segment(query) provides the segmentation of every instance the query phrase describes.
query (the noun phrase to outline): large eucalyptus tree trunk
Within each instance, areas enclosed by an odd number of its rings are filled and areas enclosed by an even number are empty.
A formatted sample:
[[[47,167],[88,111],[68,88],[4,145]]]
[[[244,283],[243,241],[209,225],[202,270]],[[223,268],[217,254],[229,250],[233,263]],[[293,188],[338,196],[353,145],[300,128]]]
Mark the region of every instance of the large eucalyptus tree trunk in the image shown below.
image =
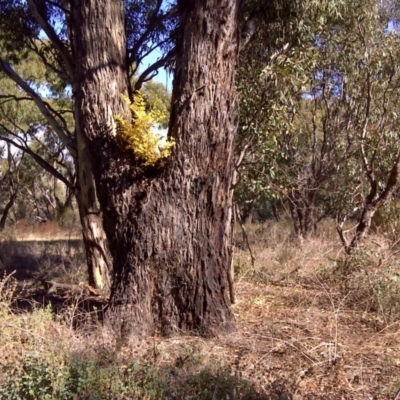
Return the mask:
[[[116,143],[114,116],[118,114],[128,118],[129,113],[121,95],[127,93],[123,0],[82,0],[75,3],[73,11],[74,30],[77,38],[75,53],[79,86],[76,95],[79,127],[85,136],[93,167],[99,200],[104,217],[104,225],[114,262],[114,272],[111,298],[106,320],[124,336],[152,334],[156,330],[166,335],[178,332],[190,332],[206,335],[233,329],[228,277],[230,264],[229,238],[230,220],[230,188],[232,172],[233,143],[236,130],[236,97],[234,85],[238,51],[237,18],[239,0],[178,0],[180,27],[178,37],[170,135],[177,141],[172,156],[153,167],[144,167],[131,151],[125,151]]]

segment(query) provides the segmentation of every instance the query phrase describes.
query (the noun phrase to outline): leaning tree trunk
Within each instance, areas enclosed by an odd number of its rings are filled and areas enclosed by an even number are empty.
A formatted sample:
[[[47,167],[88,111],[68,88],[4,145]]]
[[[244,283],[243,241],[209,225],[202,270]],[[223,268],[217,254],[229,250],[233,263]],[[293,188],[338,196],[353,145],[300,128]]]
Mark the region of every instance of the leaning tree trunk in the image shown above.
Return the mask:
[[[173,156],[153,167],[144,167],[131,151],[123,151],[115,139],[114,115],[128,115],[127,107],[121,97],[127,90],[123,0],[80,0],[73,9],[74,29],[80,40],[75,43],[78,89],[76,96],[79,125],[86,139],[93,167],[99,199],[104,216],[104,225],[114,262],[114,276],[111,299],[106,319],[123,336],[138,336],[150,334],[157,330],[166,335],[178,332],[189,332],[207,335],[233,329],[228,277],[230,262],[229,242],[230,190],[232,171],[233,142],[236,131],[236,97],[234,86],[238,52],[237,17],[239,0],[178,1],[178,11],[181,23],[178,37],[170,134],[176,141]]]

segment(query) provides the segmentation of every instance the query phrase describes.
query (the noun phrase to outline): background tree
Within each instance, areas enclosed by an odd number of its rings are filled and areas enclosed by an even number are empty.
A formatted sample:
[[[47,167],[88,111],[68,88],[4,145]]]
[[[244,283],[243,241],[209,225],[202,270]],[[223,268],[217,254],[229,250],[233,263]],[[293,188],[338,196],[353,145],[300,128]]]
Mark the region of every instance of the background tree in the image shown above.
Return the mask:
[[[249,83],[246,72],[239,76],[243,83],[240,132],[240,140],[245,141],[252,138],[240,170],[246,188],[242,191],[258,198],[266,196],[272,199],[278,197],[289,207],[296,233],[306,236],[312,232],[320,219],[330,215],[340,219],[347,215],[360,217],[356,236],[346,246],[353,247],[368,230],[371,223],[369,209],[373,213],[389,199],[397,185],[397,135],[394,127],[399,123],[395,111],[398,98],[398,87],[396,63],[398,34],[388,34],[387,26],[394,13],[388,3],[370,2],[346,4],[339,2],[306,8],[297,29],[299,35],[280,49],[273,50],[270,58],[252,57],[252,69],[248,70],[255,84]],[[250,44],[246,51],[255,52],[256,42]],[[368,215],[369,222],[362,220]]]
[[[143,87],[143,91],[149,110],[153,110],[157,112],[160,116],[159,123],[161,128],[165,129],[168,128],[170,114],[171,104],[171,94],[165,86],[165,85],[159,82],[151,81],[147,81]]]
[[[289,171],[289,163],[296,151],[294,146],[298,138],[293,129],[296,107],[303,101],[302,96],[312,73],[315,69],[314,48],[318,32],[332,26],[341,19],[341,2],[312,2],[305,4],[295,3],[290,5],[284,2],[279,6],[275,4],[279,23],[275,24],[262,20],[261,26],[241,55],[243,68],[239,70],[238,81],[241,97],[239,133],[237,143],[238,158],[241,162],[238,171],[242,188],[237,193],[237,201],[244,204],[255,204],[255,200],[276,206],[278,199],[292,207],[296,232],[300,234],[308,234],[304,231],[312,226],[310,213],[306,211],[307,216],[299,214],[302,224],[297,217],[293,201],[289,201],[287,194],[288,181],[296,179],[295,175],[304,175],[301,169]],[[326,18],[326,22],[321,22],[320,18]],[[299,212],[303,207],[297,207]]]
[[[41,52],[48,42],[44,41],[42,46],[36,46],[37,52],[26,50],[11,56],[4,45],[3,52],[8,54],[15,63],[14,69],[4,60],[0,59],[3,71],[1,121],[3,134],[2,139],[23,151],[29,153],[40,166],[60,180],[76,195],[87,258],[89,282],[94,288],[106,291],[110,284],[109,270],[111,262],[101,225],[100,215],[96,201],[94,184],[90,168],[88,173],[84,175],[84,170],[88,168],[89,162],[86,157],[79,157],[79,152],[84,153],[83,142],[76,139],[73,117],[73,106],[65,86],[57,76],[43,60],[44,56]],[[24,120],[20,123],[16,123],[13,118],[14,113],[19,113]],[[53,140],[42,141],[43,132],[47,132],[47,138]],[[1,10],[5,13],[13,11],[6,8]],[[76,173],[80,176],[83,183],[75,177]],[[19,12],[24,10],[16,6]],[[30,145],[35,142],[35,149]],[[29,40],[34,39],[28,37],[24,40]],[[100,224],[100,229],[95,228]],[[66,156],[67,151],[70,157]],[[19,40],[25,38],[21,36]]]

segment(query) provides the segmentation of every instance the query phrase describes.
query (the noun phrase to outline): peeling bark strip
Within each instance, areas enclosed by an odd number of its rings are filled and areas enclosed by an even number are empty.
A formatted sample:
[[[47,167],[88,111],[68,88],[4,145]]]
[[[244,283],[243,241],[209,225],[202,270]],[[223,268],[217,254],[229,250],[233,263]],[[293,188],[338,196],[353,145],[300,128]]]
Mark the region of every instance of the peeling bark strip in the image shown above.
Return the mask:
[[[123,0],[82,0],[75,3],[73,20],[76,37],[81,39],[76,46],[77,80],[80,84],[76,96],[79,125],[87,141],[87,149],[91,158],[106,232],[114,262],[114,276],[111,298],[106,319],[123,337],[148,335],[158,331],[165,335],[181,332],[201,334],[207,336],[233,329],[228,278],[230,263],[229,236],[231,212],[230,191],[233,156],[233,144],[236,131],[236,95],[234,87],[238,53],[238,0],[224,1],[219,0],[177,1],[181,23],[178,37],[170,133],[176,142],[173,156],[156,167],[142,168],[132,154],[125,154],[115,143],[110,131],[113,125],[112,115],[127,115],[126,107],[120,95],[127,92]]]

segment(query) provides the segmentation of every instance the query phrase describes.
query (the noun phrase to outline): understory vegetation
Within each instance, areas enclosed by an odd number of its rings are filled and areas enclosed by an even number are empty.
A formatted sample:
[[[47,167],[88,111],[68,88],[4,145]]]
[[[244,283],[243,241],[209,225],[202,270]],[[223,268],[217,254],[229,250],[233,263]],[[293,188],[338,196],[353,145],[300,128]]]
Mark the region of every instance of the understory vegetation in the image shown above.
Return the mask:
[[[1,260],[5,273],[0,285],[0,395],[2,399],[269,399],[388,399],[393,397],[400,385],[400,316],[399,243],[376,229],[362,247],[346,258],[332,220],[322,221],[315,235],[305,240],[294,235],[290,219],[283,216],[279,222],[271,221],[247,225],[247,241],[243,240],[240,228],[236,230],[234,263],[236,278],[236,302],[234,307],[237,329],[234,333],[212,339],[185,336],[168,338],[150,337],[135,346],[120,343],[102,328],[101,319],[105,299],[88,296],[84,291],[85,273],[82,242],[73,238],[50,242],[43,236],[37,241],[23,241],[9,230],[2,234],[0,245]],[[52,280],[82,287],[82,292],[51,292],[39,283]],[[251,246],[255,259],[253,267],[246,242]]]

